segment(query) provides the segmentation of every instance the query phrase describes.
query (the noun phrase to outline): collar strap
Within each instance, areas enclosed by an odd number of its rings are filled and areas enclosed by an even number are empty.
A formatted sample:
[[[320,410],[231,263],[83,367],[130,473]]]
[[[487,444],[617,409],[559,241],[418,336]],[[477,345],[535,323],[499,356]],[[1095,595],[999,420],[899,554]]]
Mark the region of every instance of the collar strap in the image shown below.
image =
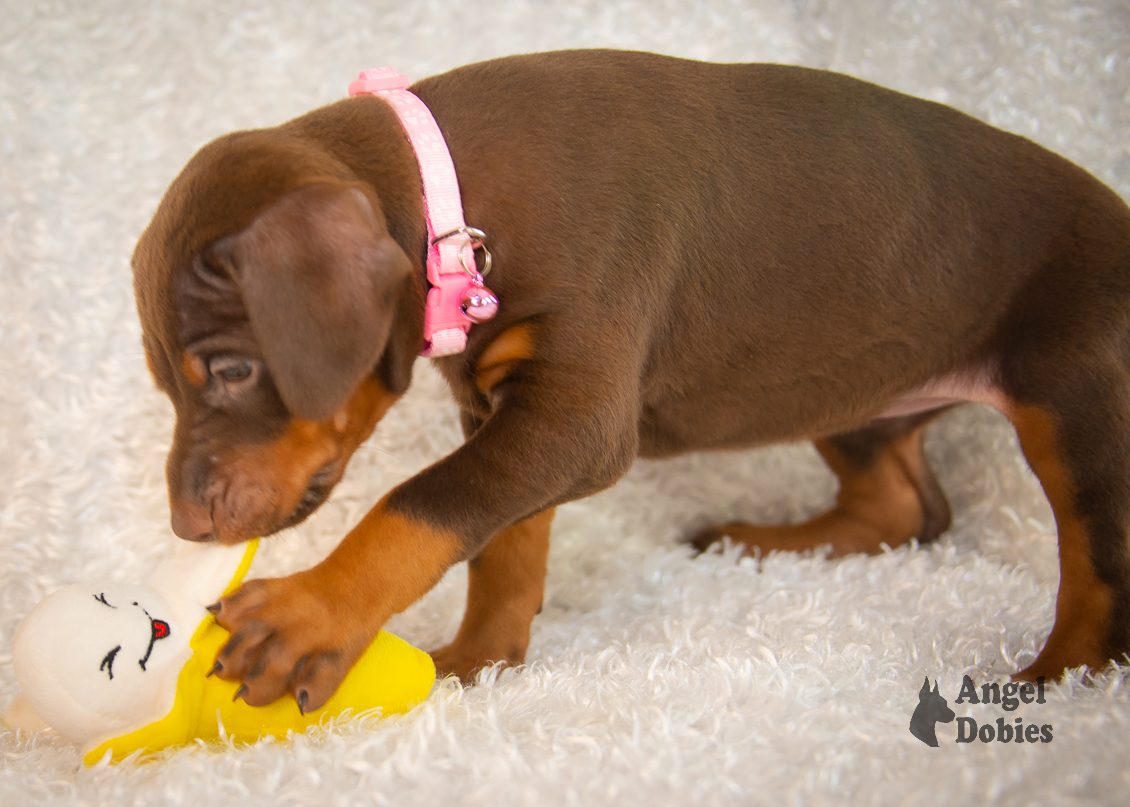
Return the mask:
[[[486,234],[465,224],[456,173],[443,135],[426,105],[415,95],[407,90],[409,79],[390,68],[363,71],[349,86],[349,95],[374,95],[388,102],[396,113],[415,152],[422,180],[429,246],[426,260],[427,276],[430,286],[425,307],[423,356],[437,357],[464,351],[470,325],[491,319],[498,309],[498,300],[483,283],[483,277],[490,271],[491,257],[484,245]],[[477,269],[474,252],[477,248],[484,251],[484,267],[481,274]]]

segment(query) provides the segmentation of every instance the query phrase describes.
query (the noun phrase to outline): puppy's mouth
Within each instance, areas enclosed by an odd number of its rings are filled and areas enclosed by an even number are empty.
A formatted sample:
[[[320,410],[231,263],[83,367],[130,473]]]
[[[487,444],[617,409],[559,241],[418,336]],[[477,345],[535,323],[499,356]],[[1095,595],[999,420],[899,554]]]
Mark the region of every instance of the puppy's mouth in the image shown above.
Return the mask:
[[[280,530],[295,526],[304,520],[326,501],[337,481],[337,470],[336,463],[330,462],[323,466],[310,478],[305,492],[294,509],[279,527]]]
[[[340,477],[342,469],[338,463],[331,460],[309,477],[305,490],[294,507],[284,516],[282,511],[271,506],[262,494],[267,485],[254,485],[242,495],[226,496],[222,494],[213,497],[210,515],[206,516],[207,524],[211,529],[207,532],[185,528],[176,533],[184,537],[194,535],[188,540],[205,541],[215,540],[226,545],[231,545],[255,536],[266,537],[301,523],[326,501]],[[174,532],[177,516],[178,510],[174,509]],[[188,508],[181,505],[181,511]]]

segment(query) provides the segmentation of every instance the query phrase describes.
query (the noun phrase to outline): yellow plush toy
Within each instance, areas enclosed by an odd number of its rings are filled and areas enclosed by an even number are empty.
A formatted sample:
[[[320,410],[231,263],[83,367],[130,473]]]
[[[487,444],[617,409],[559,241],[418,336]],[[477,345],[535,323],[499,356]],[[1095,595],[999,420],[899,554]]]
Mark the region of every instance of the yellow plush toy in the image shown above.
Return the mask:
[[[383,715],[406,712],[428,695],[436,676],[430,656],[383,630],[347,675],[337,692],[321,709],[302,715],[291,697],[262,708],[232,699],[240,684],[206,676],[229,634],[216,623],[205,607],[239,586],[258,547],[255,540],[245,546],[191,545],[160,568],[147,587],[115,583],[74,585],[56,592],[34,607],[17,631],[13,646],[13,665],[22,691],[3,716],[9,726],[33,730],[51,729],[82,745],[84,762],[90,766],[109,754],[114,762],[135,751],[149,752],[194,741],[231,738],[237,742],[253,742],[264,736],[281,737],[319,723],[324,716],[380,710]]]

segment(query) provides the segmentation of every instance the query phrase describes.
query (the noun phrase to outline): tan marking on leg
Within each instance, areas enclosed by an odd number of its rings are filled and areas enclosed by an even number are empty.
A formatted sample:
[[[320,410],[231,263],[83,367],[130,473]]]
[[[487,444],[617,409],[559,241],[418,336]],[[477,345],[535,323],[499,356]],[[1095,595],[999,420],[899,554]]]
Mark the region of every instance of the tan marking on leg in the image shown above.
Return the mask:
[[[523,663],[529,642],[530,624],[540,610],[544,593],[550,530],[555,511],[551,508],[496,534],[477,558],[471,561],[466,612],[455,640],[450,644],[433,652],[432,656],[439,672],[453,674],[469,684],[477,670],[493,662],[502,662],[509,666]]]
[[[1059,439],[1054,418],[1044,410],[1030,406],[1009,407],[1008,414],[1017,431],[1023,452],[1040,481],[1052,507],[1057,525],[1061,576],[1057,599],[1055,624],[1042,651],[1032,665],[1013,677],[1030,681],[1044,675],[1048,680],[1058,679],[1066,669],[1086,664],[1093,670],[1104,668],[1108,660],[1105,650],[1113,599],[1113,591],[1097,577],[1092,560],[1088,526],[1075,507],[1076,492],[1058,446]]]
[[[450,566],[465,557],[463,540],[455,533],[437,529],[424,522],[404,514],[389,511],[386,506],[387,494],[345,537],[336,549],[320,564],[311,570],[327,590],[351,592],[343,607],[359,614],[367,621],[383,625],[388,618],[408,607],[434,586]]]
[[[464,553],[461,538],[408,516],[387,510],[387,496],[374,507],[327,558],[313,568],[288,577],[248,581],[222,601],[216,618],[233,636],[217,656],[222,668],[216,674],[227,680],[243,680],[248,687],[247,703],[263,705],[287,690],[307,699],[310,710],[320,707],[332,695],[350,668],[391,616],[405,609],[427,592]]]
[[[832,545],[831,558],[854,553],[877,553],[884,545],[895,547],[921,534],[924,524],[923,505],[915,482],[927,470],[920,449],[921,427],[886,445],[868,468],[861,468],[852,462],[829,440],[816,440],[816,448],[839,479],[840,485],[835,508],[811,520],[797,525],[761,526],[736,523],[707,529],[692,542],[701,550],[727,535],[736,542],[763,551],[804,551]]]
[[[497,336],[486,348],[476,362],[475,375],[476,386],[485,395],[489,396],[492,389],[510,373],[517,362],[532,357],[534,344],[533,326],[528,323],[520,323],[509,328]]]

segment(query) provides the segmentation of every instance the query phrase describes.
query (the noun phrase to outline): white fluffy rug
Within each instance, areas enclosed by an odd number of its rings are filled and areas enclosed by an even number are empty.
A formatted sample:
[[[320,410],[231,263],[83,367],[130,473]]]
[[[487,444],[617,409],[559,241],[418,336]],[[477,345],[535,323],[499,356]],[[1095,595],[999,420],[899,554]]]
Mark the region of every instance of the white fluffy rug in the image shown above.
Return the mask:
[[[1031,661],[1051,626],[1058,573],[1052,517],[1005,420],[969,405],[932,426],[927,448],[956,513],[955,527],[935,544],[867,558],[691,556],[678,539],[711,520],[797,520],[829,504],[835,483],[809,446],[641,463],[613,490],[561,509],[554,528],[546,607],[534,624],[528,667],[485,676],[470,689],[445,681],[409,716],[241,748],[191,747],[143,764],[83,769],[68,745],[0,730],[0,804],[335,804],[506,804],[1124,803],[1130,782],[1130,695],[1123,670],[1109,672],[1090,688],[1073,681],[1048,688],[1046,701],[1005,713],[1000,706],[953,704],[964,674],[987,683]],[[723,61],[783,61],[832,68],[955,106],[1066,154],[1130,197],[1130,8],[1125,1],[747,0],[330,0],[326,3],[132,0],[1,1],[0,13],[0,709],[17,693],[9,658],[13,630],[34,603],[62,584],[82,579],[143,580],[174,547],[162,477],[172,409],[149,380],[140,347],[127,257],[165,187],[196,148],[229,129],[275,124],[340,96],[359,69],[389,64],[415,78],[504,53],[608,45]],[[415,387],[354,459],[347,480],[312,521],[269,542],[257,564],[263,574],[297,570],[319,559],[383,492],[458,444],[455,410],[434,373],[421,360]],[[958,744],[956,723],[939,726],[940,748],[920,744],[907,729],[924,676],[934,677],[959,716],[1053,725],[1053,743]],[[423,601],[395,619],[391,628],[426,649],[452,637],[461,614],[466,569],[457,568]]]

